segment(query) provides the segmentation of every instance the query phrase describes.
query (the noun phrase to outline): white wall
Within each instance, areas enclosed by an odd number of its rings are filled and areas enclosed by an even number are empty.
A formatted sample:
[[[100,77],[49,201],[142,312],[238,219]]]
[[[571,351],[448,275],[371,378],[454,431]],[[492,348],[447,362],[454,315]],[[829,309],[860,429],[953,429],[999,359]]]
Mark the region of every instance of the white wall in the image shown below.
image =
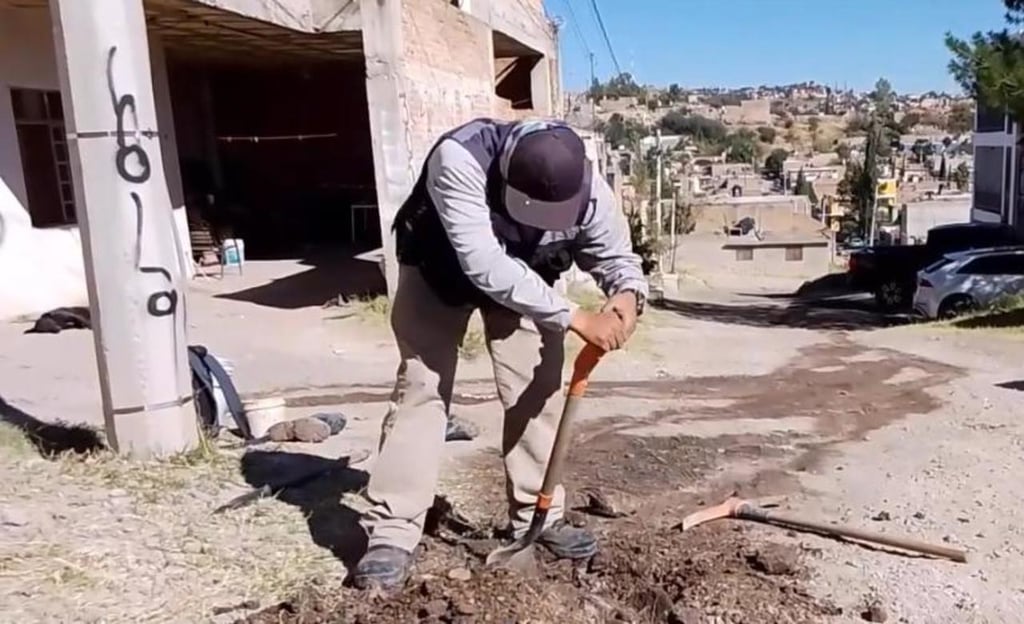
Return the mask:
[[[7,319],[64,305],[81,305],[87,301],[79,234],[75,227],[36,229],[32,227],[27,207],[25,186],[10,94],[10,88],[59,89],[48,9],[44,6],[41,10],[0,10],[0,218],[3,222],[3,238],[0,242],[0,319]]]
[[[953,199],[934,199],[911,203],[906,205],[905,235],[908,239],[914,237],[924,239],[931,228],[941,225],[970,222],[972,217],[971,198],[970,194],[964,194]]]
[[[33,228],[27,208],[26,191],[10,95],[10,88],[60,89],[49,12],[45,5],[39,9],[0,9],[0,320],[38,314],[58,306],[84,305],[87,301],[80,237],[78,227]],[[156,103],[161,132],[163,158],[173,207],[183,207],[169,98],[166,94],[166,78],[158,42],[153,55]],[[183,241],[187,246],[188,234],[184,210],[175,210],[175,218]]]
[[[735,248],[723,248],[727,241],[724,236],[695,234],[680,237],[677,248],[676,263],[677,272],[690,274],[706,279],[724,275],[737,275],[765,277],[782,277],[807,279],[824,275],[829,271],[831,257],[827,246],[804,246],[803,259],[799,261],[786,261],[784,247],[755,247],[752,261],[737,261]]]

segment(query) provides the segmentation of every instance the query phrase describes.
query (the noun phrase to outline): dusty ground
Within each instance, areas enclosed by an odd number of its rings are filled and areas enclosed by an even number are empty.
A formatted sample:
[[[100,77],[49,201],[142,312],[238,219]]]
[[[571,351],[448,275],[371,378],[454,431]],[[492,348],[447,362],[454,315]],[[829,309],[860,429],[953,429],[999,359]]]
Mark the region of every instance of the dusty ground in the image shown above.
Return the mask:
[[[493,544],[489,532],[501,519],[501,472],[495,448],[500,429],[486,362],[470,344],[457,388],[457,413],[479,425],[482,435],[471,443],[453,443],[440,491],[480,534],[442,523],[425,542],[414,578],[398,599],[384,601],[342,588],[342,579],[363,542],[355,524],[372,458],[346,466],[335,457],[359,458],[374,446],[395,359],[381,315],[363,305],[352,314],[313,301],[269,297],[259,284],[280,267],[253,264],[244,277],[200,284],[189,301],[193,337],[234,361],[239,385],[247,393],[281,392],[295,414],[334,409],[350,416],[350,428],[322,445],[267,446],[244,453],[226,438],[207,450],[161,462],[129,465],[106,452],[47,454],[70,446],[82,451],[99,442],[87,431],[45,426],[48,421],[100,423],[91,338],[87,332],[23,337],[20,326],[0,326],[0,395],[6,424],[0,431],[0,609],[11,622],[160,622],[319,622],[474,621],[801,622],[859,621],[871,604],[891,622],[1017,622],[1024,606],[1024,567],[1019,556],[1022,428],[1015,417],[1024,375],[1018,334],[901,326],[848,303],[804,307],[770,296],[748,297],[704,289],[648,316],[632,348],[609,359],[598,372],[572,454],[568,484],[576,507],[584,507],[586,490],[597,488],[625,517],[610,519],[572,511],[573,522],[586,523],[602,536],[603,554],[585,567],[543,561],[537,576],[523,577],[482,571],[479,556]],[[781,498],[783,510],[966,548],[971,556],[967,565],[910,557],[778,529],[727,522],[680,534],[676,526],[684,514],[736,490],[745,496]],[[329,476],[249,507],[213,516],[212,509],[253,485],[329,467]]]

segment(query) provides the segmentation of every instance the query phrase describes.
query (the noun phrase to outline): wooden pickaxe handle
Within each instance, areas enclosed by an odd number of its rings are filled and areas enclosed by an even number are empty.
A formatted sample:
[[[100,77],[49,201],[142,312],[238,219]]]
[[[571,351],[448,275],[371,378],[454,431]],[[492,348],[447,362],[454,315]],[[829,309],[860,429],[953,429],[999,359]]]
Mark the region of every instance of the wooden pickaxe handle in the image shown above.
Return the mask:
[[[807,530],[827,535],[840,536],[894,547],[909,551],[950,559],[962,563],[967,562],[965,550],[932,544],[913,539],[890,535],[843,525],[836,525],[797,517],[793,515],[771,511],[757,506],[748,501],[735,506],[733,517],[743,519]]]

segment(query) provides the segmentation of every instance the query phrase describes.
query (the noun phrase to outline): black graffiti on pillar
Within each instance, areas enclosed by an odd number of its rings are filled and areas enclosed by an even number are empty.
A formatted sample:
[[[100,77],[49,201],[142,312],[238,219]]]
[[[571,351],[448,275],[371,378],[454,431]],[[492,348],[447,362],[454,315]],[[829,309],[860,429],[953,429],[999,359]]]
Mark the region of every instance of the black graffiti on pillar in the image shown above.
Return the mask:
[[[139,128],[137,110],[135,98],[132,94],[117,95],[113,77],[113,61],[117,50],[117,46],[112,46],[108,53],[106,72],[108,88],[111,98],[116,120],[116,140],[118,147],[115,157],[115,162],[118,173],[124,180],[134,183],[143,183],[149,180],[151,173],[151,166],[148,155],[139,142],[128,144],[126,138],[125,128],[126,114],[130,116],[137,142],[139,136],[152,136],[156,133],[152,131],[143,131]],[[139,171],[134,173],[128,169],[128,160],[131,156],[135,158]]]
[[[159,274],[171,285],[173,282],[171,273],[166,268],[157,266],[141,266],[142,251],[141,246],[144,212],[140,197],[137,193],[131,191],[130,196],[134,204],[136,213],[136,243],[134,257],[135,269],[144,274]],[[169,290],[158,291],[149,295],[147,299],[147,311],[151,316],[158,317],[170,316],[176,312],[179,298],[178,292],[173,287]]]
[[[151,178],[151,164],[147,153],[141,144],[140,137],[152,138],[158,134],[153,130],[143,130],[139,128],[136,101],[133,94],[125,94],[118,97],[113,75],[113,62],[118,47],[112,46],[107,53],[106,78],[116,122],[115,138],[117,146],[115,157],[115,165],[118,175],[125,181],[135,184],[143,184]],[[153,317],[161,317],[174,315],[177,309],[179,294],[173,287],[173,279],[169,269],[157,266],[141,266],[144,209],[138,192],[130,192],[130,197],[134,205],[136,214],[136,240],[134,258],[135,269],[144,274],[160,274],[172,287],[167,290],[160,290],[150,294],[147,299],[147,312]],[[135,138],[133,143],[129,144],[125,130],[126,120],[130,120]],[[134,159],[137,171],[129,171],[129,159]]]

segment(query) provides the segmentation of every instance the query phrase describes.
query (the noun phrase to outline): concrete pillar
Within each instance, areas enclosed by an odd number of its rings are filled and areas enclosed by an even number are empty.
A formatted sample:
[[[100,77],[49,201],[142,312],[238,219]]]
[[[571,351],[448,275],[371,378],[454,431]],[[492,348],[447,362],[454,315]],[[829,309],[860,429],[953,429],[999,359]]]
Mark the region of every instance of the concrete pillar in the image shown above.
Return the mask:
[[[398,266],[391,227],[395,214],[414,183],[417,173],[413,166],[413,154],[409,129],[410,120],[404,105],[405,96],[402,84],[401,61],[402,49],[402,10],[401,1],[360,0],[360,12],[366,68],[366,85],[370,127],[374,139],[372,143],[378,206],[385,264],[385,273],[389,297],[393,296],[397,283]]]
[[[557,108],[553,100],[551,75],[552,71],[551,60],[546,56],[540,58],[531,71],[530,79],[533,108],[538,115],[544,117],[555,117]]]
[[[120,452],[137,456],[166,455],[195,447],[198,438],[186,352],[184,261],[165,179],[154,101],[151,70],[142,0],[50,0],[78,218],[82,241],[106,428],[109,442]]]
[[[151,60],[153,89],[157,121],[160,131],[160,145],[164,171],[175,221],[182,247],[182,253],[186,259],[192,258],[192,251],[176,140],[172,101],[165,53],[163,43],[157,35],[149,34],[149,51]],[[191,262],[186,262],[186,278],[191,279],[193,275],[193,267]]]

